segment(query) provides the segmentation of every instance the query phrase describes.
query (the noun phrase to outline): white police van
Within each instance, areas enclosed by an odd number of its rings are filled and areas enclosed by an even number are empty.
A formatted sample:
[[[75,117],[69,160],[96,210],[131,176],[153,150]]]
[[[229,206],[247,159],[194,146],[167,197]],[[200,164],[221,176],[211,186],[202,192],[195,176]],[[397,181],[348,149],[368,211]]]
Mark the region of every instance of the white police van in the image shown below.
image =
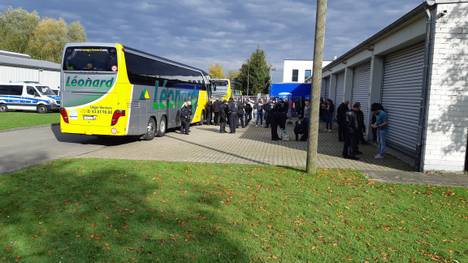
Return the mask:
[[[48,86],[35,82],[20,82],[16,83],[0,83],[0,112],[4,112],[10,110],[21,110],[36,111],[39,113],[45,113],[49,111],[54,111],[60,109],[60,97],[55,94]]]

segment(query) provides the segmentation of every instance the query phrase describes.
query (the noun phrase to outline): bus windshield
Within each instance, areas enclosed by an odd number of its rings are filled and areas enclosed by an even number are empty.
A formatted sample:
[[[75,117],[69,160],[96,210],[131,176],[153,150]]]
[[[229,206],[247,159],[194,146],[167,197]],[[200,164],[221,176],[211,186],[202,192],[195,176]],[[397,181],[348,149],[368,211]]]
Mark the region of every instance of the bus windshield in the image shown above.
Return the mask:
[[[36,87],[42,95],[49,96],[57,95],[47,86],[36,86]]]
[[[214,86],[213,89],[215,94],[216,93],[222,93],[227,91],[228,87],[228,81],[224,80],[218,80],[213,82]]]
[[[65,53],[63,66],[63,70],[78,71],[110,71],[117,72],[117,60],[116,49],[112,47],[70,47],[66,49]]]

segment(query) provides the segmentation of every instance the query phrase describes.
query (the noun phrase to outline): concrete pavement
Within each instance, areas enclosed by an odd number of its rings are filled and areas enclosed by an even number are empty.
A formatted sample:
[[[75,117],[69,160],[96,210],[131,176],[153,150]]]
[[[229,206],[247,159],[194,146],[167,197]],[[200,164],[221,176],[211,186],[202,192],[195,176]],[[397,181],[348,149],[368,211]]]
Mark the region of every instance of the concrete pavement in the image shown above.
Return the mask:
[[[87,137],[72,135],[63,135],[59,132],[59,128],[56,124],[51,126],[43,126],[26,129],[22,129],[0,132],[0,174],[47,161],[57,159],[68,157],[74,157],[106,147],[102,144],[99,144],[96,137]]]
[[[0,132],[0,173],[11,171],[35,164],[50,160],[64,158],[99,158],[141,160],[175,161],[201,163],[223,163],[260,164],[293,167],[301,169],[305,167],[306,151],[306,142],[286,141],[270,141],[270,130],[252,125],[240,130],[235,134],[220,134],[216,126],[194,126],[190,135],[185,135],[174,132],[168,132],[165,137],[156,138],[152,141],[140,141],[133,138],[112,138],[104,139],[92,136],[64,135],[60,133],[57,124],[50,127],[39,127],[14,131]],[[362,171],[375,180],[386,182],[413,183],[468,186],[468,176],[460,175],[436,175],[432,176],[414,172],[413,168],[393,157],[389,156],[382,160],[373,159],[376,150],[374,146],[370,145],[361,146],[362,155],[360,160],[349,160],[341,158],[342,144],[338,142],[335,133],[321,132],[319,139],[319,166],[323,168],[331,168],[354,169]],[[288,126],[288,130],[293,140],[292,126]]]

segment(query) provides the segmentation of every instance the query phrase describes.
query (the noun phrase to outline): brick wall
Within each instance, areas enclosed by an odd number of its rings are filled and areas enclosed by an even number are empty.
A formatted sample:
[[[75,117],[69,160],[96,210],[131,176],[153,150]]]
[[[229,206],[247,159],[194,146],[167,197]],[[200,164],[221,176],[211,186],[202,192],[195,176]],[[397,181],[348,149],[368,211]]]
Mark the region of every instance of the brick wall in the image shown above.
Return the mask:
[[[437,12],[438,16],[435,29],[432,73],[430,77],[430,86],[427,129],[425,139],[426,139],[424,161],[424,170],[463,171],[465,166],[468,126],[468,1],[456,3],[437,5]]]

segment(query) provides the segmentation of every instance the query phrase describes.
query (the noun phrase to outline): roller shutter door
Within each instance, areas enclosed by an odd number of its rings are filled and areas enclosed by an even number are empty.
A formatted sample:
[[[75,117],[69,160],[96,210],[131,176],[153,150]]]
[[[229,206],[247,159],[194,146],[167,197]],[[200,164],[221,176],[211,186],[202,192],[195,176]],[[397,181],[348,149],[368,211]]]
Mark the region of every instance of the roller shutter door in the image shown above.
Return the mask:
[[[417,159],[417,149],[419,130],[422,95],[424,56],[424,42],[388,55],[384,60],[384,72],[382,94],[382,103],[389,116],[389,130],[387,143],[391,146],[402,151]]]
[[[362,65],[355,68],[354,71],[353,84],[352,95],[352,99],[353,105],[356,101],[361,103],[361,109],[364,114],[364,122],[368,128],[369,110],[369,101],[370,79],[370,62]]]
[[[330,80],[329,76],[328,78],[324,78],[322,82],[321,93],[321,97],[324,98],[328,98],[330,81]]]
[[[344,72],[339,74],[336,77],[336,85],[334,103],[336,105],[340,105],[344,100]]]

